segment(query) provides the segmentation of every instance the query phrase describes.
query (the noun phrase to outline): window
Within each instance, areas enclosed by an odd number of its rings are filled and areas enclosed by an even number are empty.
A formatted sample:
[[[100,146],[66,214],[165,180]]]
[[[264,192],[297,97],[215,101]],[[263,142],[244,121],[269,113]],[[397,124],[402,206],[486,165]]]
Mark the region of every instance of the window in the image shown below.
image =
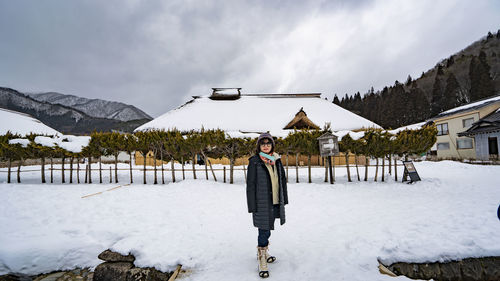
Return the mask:
[[[457,139],[457,149],[469,149],[473,148],[472,139],[470,138],[466,138],[468,139]]]
[[[438,130],[437,136],[441,135],[448,135],[448,124],[446,123],[442,123],[444,124],[438,124],[436,125]]]
[[[449,142],[444,142],[446,143],[437,143],[437,150],[449,150],[450,148]]]
[[[468,119],[464,119],[462,120],[463,126],[464,128],[469,127],[474,123],[474,118],[466,118]]]

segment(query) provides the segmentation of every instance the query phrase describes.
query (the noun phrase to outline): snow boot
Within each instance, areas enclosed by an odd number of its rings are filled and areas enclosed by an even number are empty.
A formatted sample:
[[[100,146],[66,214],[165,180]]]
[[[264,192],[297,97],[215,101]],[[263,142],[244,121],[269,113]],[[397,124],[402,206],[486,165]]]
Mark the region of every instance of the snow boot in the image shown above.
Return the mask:
[[[267,244],[269,245],[264,248],[266,248],[266,259],[267,263],[272,263],[276,261],[276,257],[275,256],[271,256],[269,253],[269,246],[271,244]]]
[[[267,247],[257,247],[258,250],[257,253],[258,266],[259,276],[262,278],[267,278],[269,277],[269,273],[267,264],[266,255],[267,251]]]

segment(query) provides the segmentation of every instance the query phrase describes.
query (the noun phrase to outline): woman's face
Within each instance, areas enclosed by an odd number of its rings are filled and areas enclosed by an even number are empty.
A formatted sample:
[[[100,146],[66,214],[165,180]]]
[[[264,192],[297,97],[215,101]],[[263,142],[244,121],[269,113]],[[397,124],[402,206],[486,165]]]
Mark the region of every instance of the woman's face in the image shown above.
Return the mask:
[[[270,140],[266,139],[265,139],[261,142],[260,146],[260,150],[265,153],[268,154],[272,149],[272,142]]]

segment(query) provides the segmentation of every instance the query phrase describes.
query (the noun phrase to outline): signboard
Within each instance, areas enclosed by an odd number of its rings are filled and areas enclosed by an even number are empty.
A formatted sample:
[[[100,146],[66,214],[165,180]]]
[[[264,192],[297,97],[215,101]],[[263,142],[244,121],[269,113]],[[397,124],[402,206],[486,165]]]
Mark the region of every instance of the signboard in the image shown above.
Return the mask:
[[[320,156],[323,157],[334,156],[339,154],[338,137],[328,132],[324,134],[318,138],[319,144]]]
[[[410,178],[409,184],[417,181],[421,181],[417,171],[416,170],[412,161],[403,161],[403,164],[405,168],[404,170],[403,177],[403,182],[408,181],[408,175]]]

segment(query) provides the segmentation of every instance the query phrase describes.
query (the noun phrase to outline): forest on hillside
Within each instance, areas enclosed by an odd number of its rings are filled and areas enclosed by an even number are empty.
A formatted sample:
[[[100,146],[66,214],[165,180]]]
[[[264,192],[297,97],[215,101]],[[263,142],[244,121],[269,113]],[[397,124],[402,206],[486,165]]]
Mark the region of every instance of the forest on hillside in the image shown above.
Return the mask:
[[[414,79],[409,75],[404,83],[397,81],[391,86],[387,86],[378,92],[372,88],[362,96],[359,91],[353,95],[346,94],[340,99],[336,94],[333,100],[334,103],[376,123],[387,129],[399,127],[424,121],[446,110],[485,98],[500,94],[500,29],[495,35],[490,32],[485,37],[446,59],[442,60],[433,68],[423,73],[418,79]]]

